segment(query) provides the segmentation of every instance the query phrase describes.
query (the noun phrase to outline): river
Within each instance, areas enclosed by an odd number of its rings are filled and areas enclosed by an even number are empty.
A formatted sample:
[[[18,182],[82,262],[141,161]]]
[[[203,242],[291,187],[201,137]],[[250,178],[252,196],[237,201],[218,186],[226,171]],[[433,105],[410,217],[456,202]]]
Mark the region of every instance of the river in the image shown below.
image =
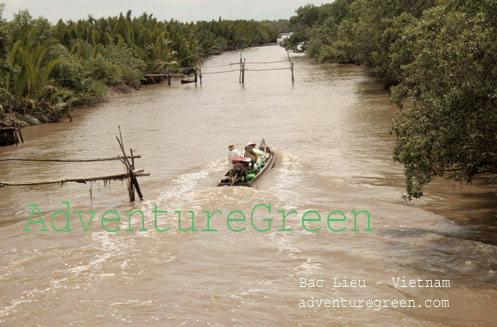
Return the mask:
[[[115,138],[121,125],[125,146],[143,157],[136,164],[152,175],[139,180],[145,199],[130,205],[125,182],[0,188],[0,323],[10,326],[396,326],[494,326],[497,315],[497,229],[491,218],[495,206],[495,189],[482,182],[454,187],[443,179],[430,186],[422,199],[407,203],[403,201],[404,183],[402,167],[391,160],[395,138],[388,133],[395,113],[380,79],[362,66],[318,64],[303,56],[295,56],[295,81],[292,85],[290,70],[246,71],[244,87],[238,83],[238,72],[204,75],[202,87],[176,82],[144,87],[140,91],[115,97],[103,104],[75,112],[73,121],[24,128],[25,145],[0,148],[0,158],[96,158],[116,156],[120,151]],[[252,188],[216,188],[216,183],[227,168],[228,145],[233,143],[241,150],[248,141],[260,142],[264,138],[277,154],[276,166]],[[0,176],[3,181],[32,180],[122,173],[120,162],[89,164],[0,162]],[[242,50],[248,68],[288,67],[288,63],[249,64],[253,62],[286,60],[286,52],[276,45]],[[239,61],[239,52],[229,52],[206,59],[204,73],[233,69],[229,67],[211,67]],[[65,210],[68,201],[71,232],[54,232],[49,217],[57,210]],[[449,281],[451,287],[400,287],[400,280]],[[105,222],[108,228],[121,228],[116,232],[106,232],[101,225],[101,215],[109,209],[121,215],[121,222]],[[42,224],[30,224],[31,233],[23,231],[36,204],[49,231],[41,232]],[[264,206],[256,208],[254,225],[261,230],[269,225],[262,217],[274,218],[270,232],[256,231],[249,218],[256,204],[271,204],[271,215]],[[334,210],[343,211],[346,220],[331,223],[343,232],[332,232],[327,225],[327,216]],[[248,220],[232,222],[232,229],[246,229],[236,233],[228,227],[227,216],[231,211],[242,211]],[[363,300],[361,309],[348,302],[340,307],[326,307],[326,300]],[[141,231],[141,217],[134,215],[129,232],[127,209],[145,212],[145,231]],[[180,211],[183,228],[191,226],[191,211],[195,212],[195,232],[180,232],[176,210]],[[307,228],[322,228],[312,233],[302,227],[302,215],[311,211],[307,218],[321,217],[321,222],[307,222]],[[154,229],[153,209],[170,211],[159,215],[158,227],[171,229],[161,233]],[[366,287],[334,287],[345,279],[351,285],[353,280],[364,281]],[[367,214],[359,213],[355,232],[353,211],[369,211],[372,231],[367,231]],[[276,211],[295,211],[285,220],[287,232],[280,231],[283,216]],[[87,225],[91,210],[98,211],[86,232],[76,210]],[[59,213],[55,218],[55,226],[62,229],[65,217]],[[394,306],[409,298],[415,307]],[[207,215],[219,210],[210,220],[210,231],[206,231]]]

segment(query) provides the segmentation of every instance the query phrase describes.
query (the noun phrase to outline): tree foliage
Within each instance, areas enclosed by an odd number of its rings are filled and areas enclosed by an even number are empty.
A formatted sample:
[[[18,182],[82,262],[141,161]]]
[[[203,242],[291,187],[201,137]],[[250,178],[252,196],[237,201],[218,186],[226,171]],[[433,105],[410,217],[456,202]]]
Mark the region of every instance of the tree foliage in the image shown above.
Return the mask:
[[[392,132],[398,137],[394,152],[394,159],[404,164],[408,199],[421,197],[424,186],[438,176],[447,176],[455,181],[470,182],[477,173],[489,173],[497,182],[497,115],[497,2],[493,0],[358,0],[352,1],[338,0],[329,5],[300,7],[290,21],[295,33],[282,44],[289,50],[304,51],[319,61],[325,61],[363,64],[375,68],[378,73],[386,78],[387,86],[392,87],[392,100],[401,110],[393,123]],[[408,109],[401,109],[407,103]]]
[[[485,173],[497,174],[497,25],[496,18],[497,4],[493,1],[483,1],[481,8],[473,12],[472,7],[460,6],[453,7],[444,5],[430,9],[412,30],[406,32],[406,36],[413,40],[414,50],[414,60],[403,67],[403,78],[401,83],[393,88],[393,99],[400,105],[405,97],[412,100],[407,111],[402,111],[394,122],[393,129],[398,138],[394,153],[394,158],[405,165],[408,198],[422,196],[422,187],[431,181],[434,177],[448,175],[452,180],[469,182],[478,173]]]
[[[232,50],[276,41],[280,32],[288,29],[288,21],[218,20],[189,23],[184,23],[173,20],[162,21],[146,13],[138,17],[132,17],[131,11],[119,16],[95,19],[90,16],[87,20],[70,21],[59,20],[54,26],[42,17],[33,19],[27,10],[17,12],[11,21],[2,20],[3,5],[0,5],[0,103],[3,112],[44,112],[55,119],[72,105],[101,100],[107,86],[127,85],[135,88],[139,87],[145,72],[157,73],[167,69],[180,71],[181,67],[192,67],[207,56],[221,53],[226,50]]]

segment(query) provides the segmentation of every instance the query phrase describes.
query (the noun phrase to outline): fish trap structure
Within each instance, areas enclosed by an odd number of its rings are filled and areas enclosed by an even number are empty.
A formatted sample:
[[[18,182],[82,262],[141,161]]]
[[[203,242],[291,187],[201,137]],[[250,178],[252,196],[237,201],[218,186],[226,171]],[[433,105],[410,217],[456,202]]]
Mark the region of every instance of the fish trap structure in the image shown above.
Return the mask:
[[[25,162],[44,162],[73,163],[115,161],[120,161],[123,165],[125,169],[125,173],[98,176],[84,177],[71,177],[59,179],[45,180],[15,181],[0,181],[0,187],[7,187],[30,186],[56,184],[62,186],[66,183],[81,183],[85,184],[89,182],[102,181],[106,184],[111,181],[126,180],[127,182],[130,203],[135,201],[135,192],[142,201],[143,197],[137,178],[140,177],[151,176],[142,169],[135,169],[135,160],[142,157],[139,155],[135,155],[132,148],[129,154],[126,153],[120,127],[119,127],[119,136],[116,136],[122,154],[115,157],[91,159],[47,159],[25,158],[12,158],[0,159],[0,162],[14,161]]]
[[[285,70],[291,70],[291,80],[293,84],[295,82],[294,71],[294,62],[287,51],[287,60],[261,61],[248,61],[244,58],[242,53],[240,53],[240,61],[229,63],[202,67],[201,63],[199,61],[194,67],[182,67],[183,72],[182,74],[172,73],[168,67],[164,72],[154,73],[145,73],[143,77],[154,80],[154,78],[167,79],[169,85],[171,85],[171,79],[174,78],[181,77],[181,84],[193,83],[202,85],[203,76],[206,75],[231,73],[234,72],[239,72],[239,84],[245,84],[245,74],[247,71],[258,72]],[[266,68],[251,68],[250,65],[265,65],[280,64],[282,63],[288,63],[287,67],[274,67],[269,66]],[[206,71],[202,72],[202,68],[207,69],[215,69],[212,71]]]

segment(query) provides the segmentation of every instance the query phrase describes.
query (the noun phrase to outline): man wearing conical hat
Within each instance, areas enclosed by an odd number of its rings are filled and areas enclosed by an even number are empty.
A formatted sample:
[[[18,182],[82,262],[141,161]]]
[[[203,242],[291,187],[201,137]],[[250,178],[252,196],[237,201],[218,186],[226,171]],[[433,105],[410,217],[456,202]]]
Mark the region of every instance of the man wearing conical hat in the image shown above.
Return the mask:
[[[253,150],[255,142],[249,142],[245,147],[245,151],[243,156],[246,158],[250,158],[251,160],[251,170],[253,170],[258,158],[258,154]]]
[[[249,143],[252,147],[253,151],[258,155],[258,158],[264,158],[265,156],[265,152],[261,150],[256,147],[256,143],[254,142],[249,142]]]

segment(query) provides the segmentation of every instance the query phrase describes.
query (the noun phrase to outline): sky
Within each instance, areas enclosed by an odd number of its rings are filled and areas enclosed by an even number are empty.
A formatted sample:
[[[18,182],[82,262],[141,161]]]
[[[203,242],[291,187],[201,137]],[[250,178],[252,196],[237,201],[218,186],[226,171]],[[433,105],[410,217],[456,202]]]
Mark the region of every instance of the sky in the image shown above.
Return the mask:
[[[168,20],[172,18],[183,22],[218,19],[220,16],[224,19],[251,19],[260,20],[287,19],[291,17],[297,8],[309,4],[319,5],[323,3],[332,2],[332,0],[202,0],[82,0],[78,1],[68,0],[0,0],[0,3],[6,4],[2,17],[10,21],[14,13],[26,8],[34,18],[43,16],[53,23],[57,22],[60,18],[67,20],[86,19],[90,15],[96,18],[120,15],[120,11],[125,14],[131,8],[133,16],[140,16],[144,11],[161,20]]]

